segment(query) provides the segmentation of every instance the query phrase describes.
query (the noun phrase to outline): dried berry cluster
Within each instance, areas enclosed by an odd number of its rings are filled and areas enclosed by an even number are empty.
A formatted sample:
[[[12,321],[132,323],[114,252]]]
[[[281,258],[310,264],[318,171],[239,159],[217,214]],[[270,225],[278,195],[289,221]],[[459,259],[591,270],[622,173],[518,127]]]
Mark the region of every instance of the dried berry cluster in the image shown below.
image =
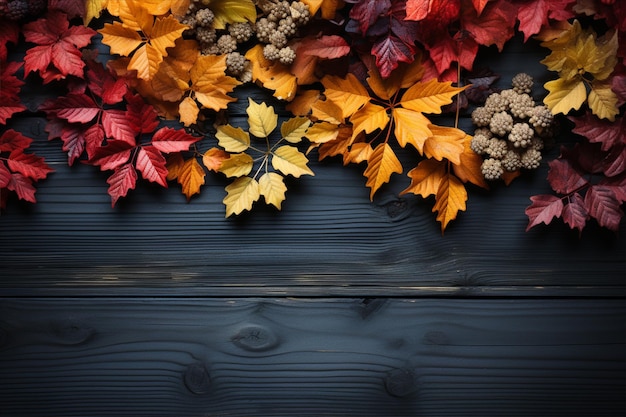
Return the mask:
[[[483,106],[476,108],[472,113],[472,120],[476,128],[471,144],[471,149],[478,154],[485,156],[481,169],[486,180],[497,180],[506,172],[515,172],[521,169],[534,169],[538,167],[542,158],[541,151],[544,146],[544,140],[552,135],[553,115],[547,107],[542,105],[536,105],[530,94],[533,86],[533,80],[531,76],[525,73],[521,73],[512,78],[512,88],[488,96]]]
[[[33,18],[38,16],[44,12],[47,6],[47,0],[0,0],[0,18],[4,17],[13,21],[21,21],[28,17],[32,17]]]
[[[205,0],[192,0],[186,15],[181,18],[181,22],[188,25],[190,29],[185,32],[186,36],[194,37],[200,44],[200,51],[206,55],[214,55],[227,54],[227,73],[243,82],[251,82],[251,65],[239,50],[239,45],[243,44],[255,36],[260,43],[264,44],[264,56],[271,61],[278,61],[288,65],[292,63],[296,55],[295,51],[286,43],[295,36],[299,28],[307,23],[310,16],[308,6],[300,1],[259,0],[254,3],[262,13],[255,23],[241,22],[228,24],[226,29],[216,30],[213,24],[215,16],[210,7],[210,3]]]

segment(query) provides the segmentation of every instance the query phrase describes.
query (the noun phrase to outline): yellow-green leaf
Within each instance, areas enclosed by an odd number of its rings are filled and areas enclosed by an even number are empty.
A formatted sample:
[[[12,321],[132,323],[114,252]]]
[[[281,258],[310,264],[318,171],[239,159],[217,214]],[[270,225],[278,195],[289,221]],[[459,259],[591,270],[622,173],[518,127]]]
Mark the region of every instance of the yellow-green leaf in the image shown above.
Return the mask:
[[[410,87],[403,95],[400,103],[404,108],[419,112],[434,114],[440,114],[442,106],[452,103],[452,98],[467,87],[453,87],[450,82],[440,82],[433,78],[426,82],[419,82]]]
[[[274,111],[273,107],[269,106],[263,102],[259,104],[255,102],[249,97],[249,105],[246,110],[248,116],[249,132],[253,135],[259,138],[264,138],[269,136],[273,130],[277,127],[278,117]]]
[[[363,175],[367,178],[366,185],[371,188],[370,197],[372,201],[375,193],[383,184],[388,182],[393,173],[402,173],[402,166],[391,146],[388,143],[384,142],[376,146],[376,147],[370,156],[367,167],[365,170]]]
[[[215,135],[218,140],[219,145],[229,152],[242,152],[248,149],[250,145],[250,137],[248,133],[239,127],[234,127],[230,125],[221,125],[217,127],[217,131]]]
[[[249,155],[245,153],[240,153],[236,154],[232,154],[228,159],[224,159],[218,171],[229,177],[239,177],[247,175],[251,172],[254,164],[253,158]]]
[[[615,121],[615,118],[619,111],[617,104],[619,100],[616,94],[611,90],[611,85],[607,82],[594,81],[591,85],[591,90],[588,97],[588,104],[593,113],[601,119],[607,119],[611,121]]]
[[[305,136],[310,125],[310,120],[305,117],[294,117],[282,123],[281,128],[281,135],[287,142],[295,144],[301,142],[303,137]]]
[[[577,78],[572,80],[566,80],[558,77],[558,79],[546,82],[544,86],[550,93],[544,98],[544,102],[553,114],[567,114],[571,109],[578,110],[587,98],[587,92],[583,81]]]
[[[287,190],[282,176],[273,172],[267,172],[260,177],[258,182],[259,182],[260,193],[264,198],[267,204],[271,204],[280,210],[282,202],[285,200],[285,193]]]
[[[309,162],[306,156],[295,147],[290,145],[286,145],[278,148],[272,153],[273,155],[271,162],[274,168],[286,175],[291,175],[297,178],[303,175],[314,175],[313,171],[307,166],[308,162]]]
[[[227,194],[223,201],[226,206],[226,217],[239,214],[245,210],[251,210],[253,203],[257,201],[260,197],[259,183],[255,179],[248,177],[240,177],[233,181],[234,182],[225,187]]]

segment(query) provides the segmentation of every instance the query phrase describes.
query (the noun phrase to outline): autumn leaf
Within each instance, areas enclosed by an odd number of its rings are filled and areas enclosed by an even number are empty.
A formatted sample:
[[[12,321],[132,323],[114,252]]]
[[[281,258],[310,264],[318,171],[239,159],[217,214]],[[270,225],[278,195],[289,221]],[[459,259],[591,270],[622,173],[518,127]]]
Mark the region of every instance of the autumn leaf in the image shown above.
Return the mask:
[[[182,192],[186,197],[188,202],[192,196],[200,193],[201,186],[205,184],[205,179],[206,173],[195,157],[184,160],[180,154],[176,154],[176,157],[170,160],[167,166],[169,172],[173,173],[173,175],[167,177],[171,180],[176,179],[182,188]]]
[[[268,137],[277,126],[278,116],[274,111],[273,107],[268,106],[264,103],[256,103],[249,97],[249,104],[246,110],[248,117],[249,132],[253,135],[259,138],[263,138]]]
[[[561,198],[553,195],[542,194],[542,195],[531,196],[532,204],[525,209],[525,213],[529,218],[529,223],[527,226],[526,231],[530,230],[533,227],[541,223],[550,224],[553,218],[558,218],[561,216],[563,209],[563,202]]]
[[[436,218],[441,224],[442,233],[445,229],[450,221],[456,219],[458,212],[466,210],[466,202],[468,198],[467,192],[464,186],[456,176],[448,174],[441,181],[436,195],[435,202],[432,211],[438,213]]]
[[[253,81],[260,83],[263,87],[274,91],[273,96],[281,100],[292,101],[296,95],[297,85],[296,76],[292,74],[287,66],[278,62],[273,62],[266,59],[263,54],[263,45],[257,44],[246,52],[245,57],[251,62],[252,76]]]
[[[409,171],[407,175],[411,178],[411,184],[399,194],[403,195],[409,193],[409,192],[421,196],[425,198],[431,195],[435,195],[438,193],[439,187],[446,174],[446,164],[436,160],[430,159],[426,159],[419,162],[417,166]]]
[[[267,204],[271,204],[280,210],[282,203],[285,199],[285,193],[287,190],[282,176],[273,172],[267,172],[260,177],[258,182],[260,194],[263,196]]]
[[[282,123],[280,131],[283,139],[290,143],[295,144],[300,143],[307,132],[311,123],[309,119],[304,117],[294,117]]]
[[[227,196],[222,200],[226,207],[226,217],[239,214],[244,211],[249,211],[252,209],[252,205],[260,198],[260,190],[259,183],[251,177],[244,176],[238,178],[235,180],[225,188]]]
[[[271,160],[272,166],[279,171],[286,175],[291,175],[297,178],[303,175],[314,175],[313,171],[307,166],[309,161],[303,153],[299,151],[293,146],[286,145],[278,148],[272,152],[273,156]]]
[[[222,125],[217,127],[216,137],[220,146],[224,148],[228,152],[242,152],[248,149],[250,145],[250,137],[248,133],[241,128],[228,125]]]
[[[620,207],[620,203],[611,189],[602,185],[592,185],[586,193],[584,199],[584,206],[587,210],[590,216],[594,218],[598,221],[599,225],[613,231],[618,231],[620,222],[624,213]]]
[[[211,171],[218,172],[224,160],[228,158],[229,154],[226,152],[218,148],[211,148],[204,153],[202,157],[203,164],[207,169]]]
[[[370,187],[370,200],[373,200],[373,197],[377,190],[385,183],[389,182],[392,174],[397,173],[399,174],[403,172],[402,166],[391,146],[387,143],[381,143],[376,147],[375,147],[368,161],[367,167],[363,174],[367,179],[366,186]]]
[[[587,221],[590,217],[588,212],[584,205],[584,201],[580,194],[574,192],[568,199],[568,204],[565,205],[562,212],[563,221],[572,229],[577,228],[580,234],[585,226]]]
[[[14,74],[22,68],[22,64],[18,62],[7,62],[0,66],[0,96],[0,124],[4,125],[13,114],[21,112],[28,108],[22,103],[19,94],[22,86],[25,83]]]
[[[5,62],[8,56],[8,52],[7,48],[9,43],[17,44],[19,38],[20,32],[20,28],[17,22],[10,21],[4,18],[0,27],[0,61]]]

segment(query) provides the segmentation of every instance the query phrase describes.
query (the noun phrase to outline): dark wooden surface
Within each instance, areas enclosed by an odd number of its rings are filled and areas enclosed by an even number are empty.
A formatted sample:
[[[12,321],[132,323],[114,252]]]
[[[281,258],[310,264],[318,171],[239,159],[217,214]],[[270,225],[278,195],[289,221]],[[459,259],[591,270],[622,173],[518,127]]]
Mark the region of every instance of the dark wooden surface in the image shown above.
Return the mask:
[[[69,168],[59,142],[47,142],[44,130],[45,120],[37,115],[15,117],[8,125],[36,139],[33,150],[44,156],[57,172],[38,185],[36,206],[12,201],[0,219],[0,417],[27,416],[334,416],[622,416],[626,414],[626,225],[616,234],[592,226],[580,236],[563,225],[543,226],[524,233],[529,195],[548,192],[546,160],[538,171],[515,181],[510,187],[495,185],[490,192],[471,189],[467,208],[442,236],[431,209],[433,201],[398,194],[409,182],[399,175],[370,203],[361,167],[342,167],[340,161],[310,163],[317,176],[291,181],[282,212],[264,208],[236,219],[224,219],[224,180],[213,175],[198,197],[188,203],[174,184],[169,191],[142,184],[112,210],[107,192],[106,174],[84,164]],[[503,88],[521,68],[543,83],[549,76],[538,62],[546,52],[514,40],[499,59],[489,50],[481,61],[501,74]],[[50,90],[27,91],[30,109],[35,109]],[[269,101],[269,95],[257,89],[242,89],[239,94]],[[242,123],[243,104],[231,107],[231,123]],[[460,125],[470,130],[467,116]]]

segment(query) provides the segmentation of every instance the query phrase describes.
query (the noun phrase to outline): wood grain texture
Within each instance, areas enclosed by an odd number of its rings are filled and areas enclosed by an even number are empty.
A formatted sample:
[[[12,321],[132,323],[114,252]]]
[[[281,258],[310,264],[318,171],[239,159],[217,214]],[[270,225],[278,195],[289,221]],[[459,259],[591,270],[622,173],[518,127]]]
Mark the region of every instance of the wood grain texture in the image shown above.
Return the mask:
[[[545,300],[305,299],[184,299],[57,298],[53,299],[5,299],[0,302],[0,416],[194,416],[394,416],[621,416],[626,410],[623,393],[626,386],[626,305],[618,300]]]

